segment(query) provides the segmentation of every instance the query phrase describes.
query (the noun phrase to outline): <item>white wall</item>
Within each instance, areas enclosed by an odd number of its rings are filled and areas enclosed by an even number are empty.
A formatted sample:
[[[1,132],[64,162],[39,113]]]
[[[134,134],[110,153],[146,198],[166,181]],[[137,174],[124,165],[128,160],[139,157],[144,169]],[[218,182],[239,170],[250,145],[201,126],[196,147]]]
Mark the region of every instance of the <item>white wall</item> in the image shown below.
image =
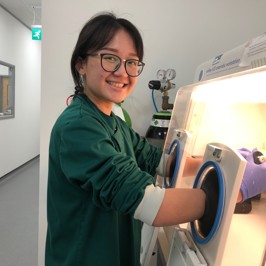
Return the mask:
[[[115,0],[108,1],[104,0],[93,1],[85,0],[75,0],[63,1],[43,0],[42,7],[43,34],[42,53],[42,87],[41,110],[41,148],[40,197],[39,266],[43,265],[44,246],[46,227],[46,194],[48,147],[50,130],[56,118],[65,107],[65,98],[74,91],[70,71],[70,59],[79,31],[88,19],[98,11],[111,10],[122,16],[131,20],[141,31],[145,46],[145,68],[132,95],[126,100],[124,106],[130,114],[133,121],[133,128],[144,136],[149,125],[154,109],[151,98],[151,92],[148,87],[149,80],[156,79],[156,73],[158,69],[174,68],[178,74],[174,81],[178,87],[192,83],[196,67],[201,63],[220,53],[231,49],[243,43],[252,38],[265,32],[265,19],[266,1],[262,0],[253,1],[247,0],[226,0],[222,1],[200,0],[189,1],[183,0],[137,0],[133,1]],[[176,91],[171,91],[172,102]],[[157,99],[161,97],[160,92]]]
[[[15,118],[11,119],[6,119],[0,120],[0,177],[8,173],[39,154],[40,101],[41,52],[41,47],[40,42],[31,41],[31,31],[0,7],[0,60],[11,64],[15,66]]]

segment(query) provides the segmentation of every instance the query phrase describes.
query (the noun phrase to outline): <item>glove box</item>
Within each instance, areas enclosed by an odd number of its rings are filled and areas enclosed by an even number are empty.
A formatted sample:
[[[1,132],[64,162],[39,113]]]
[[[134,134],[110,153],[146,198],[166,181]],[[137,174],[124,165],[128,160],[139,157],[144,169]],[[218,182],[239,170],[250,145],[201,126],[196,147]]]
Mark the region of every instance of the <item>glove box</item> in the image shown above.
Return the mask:
[[[228,265],[260,265],[265,252],[266,204],[265,191],[260,200],[252,201],[252,209],[240,214],[234,214],[236,200],[244,170],[242,171],[241,178],[237,178],[231,171],[236,165],[232,160],[236,155],[236,150],[244,147],[250,149],[256,148],[266,155],[266,125],[265,121],[266,113],[266,66],[261,67],[185,86],[179,89],[177,93],[164,147],[164,153],[170,152],[174,139],[182,140],[177,133],[182,129],[181,133],[186,132],[189,137],[187,144],[182,146],[185,152],[179,152],[180,156],[203,157],[206,149],[210,143],[222,143],[224,158],[219,165],[225,163],[225,157],[229,165],[223,165],[221,169],[225,182],[225,206],[220,225],[214,238],[208,243],[196,243],[199,252],[190,243],[190,235],[195,240],[190,227],[185,228],[190,232],[187,234],[175,227],[168,236],[167,229],[163,228],[168,240],[167,245],[160,247],[166,255],[164,259],[168,262],[167,266],[180,265],[206,265]],[[195,182],[195,177],[182,175],[182,161],[178,168],[174,187],[187,187]],[[178,257],[183,256],[179,264]],[[221,253],[215,257],[216,251]],[[213,155],[210,151],[209,158]],[[186,260],[190,262],[184,264]],[[186,236],[187,240],[183,241]]]

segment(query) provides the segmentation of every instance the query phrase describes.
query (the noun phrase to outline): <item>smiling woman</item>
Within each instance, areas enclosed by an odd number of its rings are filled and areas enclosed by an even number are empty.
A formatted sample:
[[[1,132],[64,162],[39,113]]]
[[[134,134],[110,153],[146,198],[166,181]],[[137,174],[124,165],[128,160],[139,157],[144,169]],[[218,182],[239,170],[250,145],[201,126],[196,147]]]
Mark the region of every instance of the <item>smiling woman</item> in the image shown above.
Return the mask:
[[[0,119],[13,118],[14,116],[14,105],[15,85],[15,66],[4,62],[0,60]]]

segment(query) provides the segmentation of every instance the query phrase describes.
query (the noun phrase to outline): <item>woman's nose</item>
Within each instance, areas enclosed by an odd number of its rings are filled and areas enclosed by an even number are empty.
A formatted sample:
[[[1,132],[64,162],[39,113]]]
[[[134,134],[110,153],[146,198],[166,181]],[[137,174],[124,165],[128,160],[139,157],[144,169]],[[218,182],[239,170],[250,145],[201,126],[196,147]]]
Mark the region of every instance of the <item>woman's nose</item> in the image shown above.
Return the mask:
[[[121,76],[128,76],[126,69],[125,62],[121,62],[120,66],[119,66],[115,72],[113,72],[113,74]]]

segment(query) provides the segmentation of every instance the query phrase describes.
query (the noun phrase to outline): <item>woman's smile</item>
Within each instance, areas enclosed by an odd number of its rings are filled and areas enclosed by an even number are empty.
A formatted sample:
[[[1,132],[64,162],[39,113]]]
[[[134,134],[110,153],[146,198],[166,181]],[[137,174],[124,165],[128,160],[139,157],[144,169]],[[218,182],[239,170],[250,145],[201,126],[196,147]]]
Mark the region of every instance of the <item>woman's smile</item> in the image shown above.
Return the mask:
[[[112,81],[107,81],[108,84],[114,87],[122,88],[127,85],[124,83]]]

